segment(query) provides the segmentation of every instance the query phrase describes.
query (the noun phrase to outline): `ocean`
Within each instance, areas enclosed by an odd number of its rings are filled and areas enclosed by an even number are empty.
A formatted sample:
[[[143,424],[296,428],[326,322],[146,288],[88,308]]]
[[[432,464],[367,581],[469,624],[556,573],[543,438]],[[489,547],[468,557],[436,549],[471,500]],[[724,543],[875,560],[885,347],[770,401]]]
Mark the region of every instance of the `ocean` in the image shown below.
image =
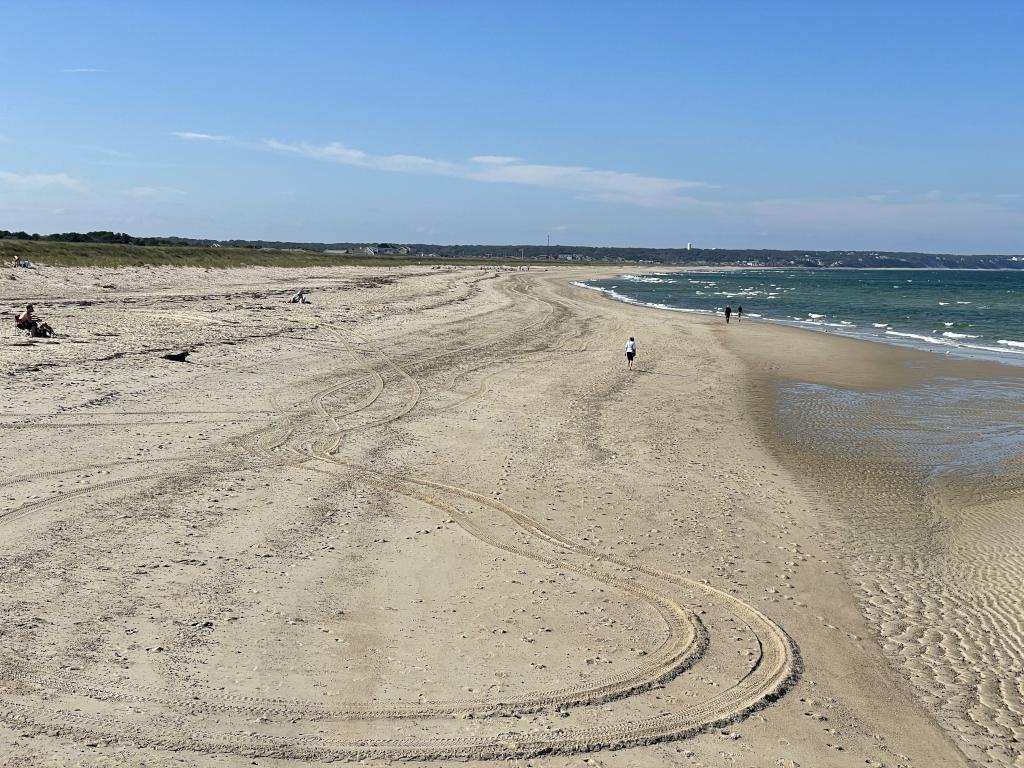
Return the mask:
[[[1024,364],[1024,272],[928,270],[771,269],[709,270],[628,275],[580,283],[622,301],[678,311],[721,313],[727,305],[742,308],[746,317],[926,349]]]

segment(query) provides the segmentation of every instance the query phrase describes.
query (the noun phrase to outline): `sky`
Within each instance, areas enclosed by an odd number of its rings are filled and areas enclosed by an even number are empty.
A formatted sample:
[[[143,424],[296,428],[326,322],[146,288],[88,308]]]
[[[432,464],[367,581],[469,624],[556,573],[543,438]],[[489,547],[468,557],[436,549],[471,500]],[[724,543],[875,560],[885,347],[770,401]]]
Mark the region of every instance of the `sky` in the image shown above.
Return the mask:
[[[40,232],[115,230],[138,235],[338,242],[542,244],[619,246],[899,250],[1024,254],[1024,2],[718,0],[701,2],[498,1],[248,2],[64,2],[0,0],[6,32],[0,51],[0,229]]]

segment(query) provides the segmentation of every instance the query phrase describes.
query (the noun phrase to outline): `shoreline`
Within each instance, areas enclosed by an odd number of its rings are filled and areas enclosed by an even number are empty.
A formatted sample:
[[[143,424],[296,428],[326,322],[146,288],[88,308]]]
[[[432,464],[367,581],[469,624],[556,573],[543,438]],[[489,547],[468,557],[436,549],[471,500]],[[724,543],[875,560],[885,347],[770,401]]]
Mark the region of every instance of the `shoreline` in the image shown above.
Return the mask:
[[[893,681],[927,709],[970,763],[1016,765],[1024,722],[1015,716],[1021,658],[1000,648],[1022,646],[1014,618],[1024,609],[1015,588],[1024,565],[1024,531],[1015,509],[1024,493],[1024,410],[1018,403],[1024,372],[1004,360],[938,355],[933,351],[779,323],[725,324],[707,312],[681,311],[679,315],[709,328],[743,365],[748,410],[764,443],[820,506],[814,516],[820,542],[844,565],[845,579],[886,660]],[[574,283],[612,302],[648,311],[662,308],[609,296],[605,291]],[[1010,433],[993,451],[985,432]],[[992,537],[1005,537],[996,556]],[[987,679],[1006,687],[993,693]]]
[[[773,326],[782,332],[741,338],[735,332],[724,343],[743,360],[749,376],[752,402],[770,400],[772,409],[750,409],[773,452],[830,511],[818,517],[823,539],[844,565],[848,582],[895,676],[928,709],[971,762],[1014,766],[1024,722],[1010,714],[1017,708],[1013,679],[1019,680],[1019,653],[1004,654],[1002,647],[1021,648],[1021,638],[1014,622],[1022,607],[1016,588],[1024,561],[1024,531],[1015,510],[1024,492],[1024,411],[1017,403],[1024,372],[1001,361],[955,358],[833,334],[802,334],[815,340],[792,340],[806,329]],[[990,432],[1009,437],[993,447]],[[993,693],[987,679],[1008,687]],[[1003,539],[995,555],[993,536]]]

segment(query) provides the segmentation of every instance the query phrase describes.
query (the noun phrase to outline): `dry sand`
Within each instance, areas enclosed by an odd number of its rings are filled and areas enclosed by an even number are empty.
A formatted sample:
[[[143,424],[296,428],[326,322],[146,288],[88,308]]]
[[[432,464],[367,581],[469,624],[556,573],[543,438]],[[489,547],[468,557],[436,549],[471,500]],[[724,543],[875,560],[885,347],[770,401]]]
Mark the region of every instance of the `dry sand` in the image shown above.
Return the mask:
[[[298,766],[346,760],[553,766],[959,766],[986,759],[1014,766],[1021,701],[996,679],[1020,651],[1015,603],[996,606],[1006,620],[978,642],[926,594],[911,619],[885,629],[909,599],[891,585],[943,593],[910,526],[907,540],[885,543],[879,526],[856,526],[848,499],[877,499],[879,481],[861,487],[773,417],[780,384],[799,379],[880,387],[883,366],[909,381],[939,374],[911,353],[746,323],[741,327],[619,304],[569,284],[579,269],[502,273],[472,269],[229,270],[143,269],[40,269],[0,283],[4,305],[33,301],[62,337],[28,346],[10,330],[0,351],[6,385],[0,432],[0,764],[14,766]],[[970,530],[961,537],[961,562],[976,562],[974,585],[1005,587],[998,555],[1022,543]],[[988,740],[961,723],[936,692],[970,688],[969,671],[986,691]],[[626,373],[621,348],[630,334],[639,340],[639,371]],[[312,306],[283,303],[296,286],[311,289]],[[911,508],[917,481],[908,471],[899,499]],[[189,364],[164,361],[161,353],[193,349]],[[905,661],[909,630],[926,650]],[[913,628],[939,621],[936,638]]]

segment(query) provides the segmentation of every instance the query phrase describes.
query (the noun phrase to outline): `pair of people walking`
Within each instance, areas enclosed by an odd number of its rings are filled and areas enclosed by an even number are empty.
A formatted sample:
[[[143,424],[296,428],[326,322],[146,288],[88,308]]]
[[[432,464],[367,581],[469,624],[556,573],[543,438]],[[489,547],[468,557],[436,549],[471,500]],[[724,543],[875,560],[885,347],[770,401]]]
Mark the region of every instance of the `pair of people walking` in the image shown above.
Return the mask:
[[[733,313],[731,306],[726,306],[724,312],[724,318],[728,324]],[[743,313],[743,309],[742,306],[738,306],[736,313],[737,322],[741,322]]]

